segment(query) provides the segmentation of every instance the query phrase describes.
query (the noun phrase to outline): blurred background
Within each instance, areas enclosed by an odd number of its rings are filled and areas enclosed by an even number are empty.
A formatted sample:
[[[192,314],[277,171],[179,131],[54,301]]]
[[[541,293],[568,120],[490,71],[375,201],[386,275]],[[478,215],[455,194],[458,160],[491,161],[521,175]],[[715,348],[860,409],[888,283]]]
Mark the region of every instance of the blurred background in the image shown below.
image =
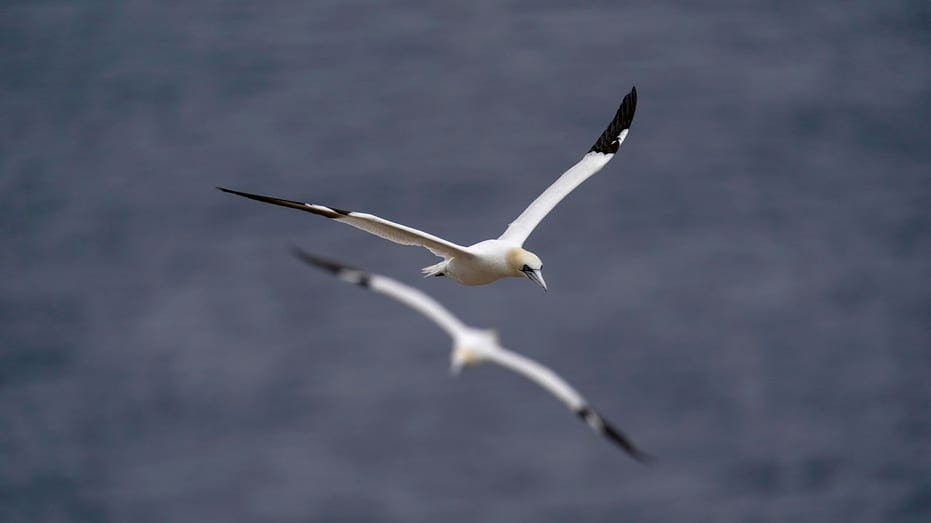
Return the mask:
[[[457,7],[424,2],[288,1],[248,2],[3,2],[0,12],[0,521],[25,521],[788,521],[931,521],[931,147],[931,9],[927,2],[599,2],[580,4],[478,0]],[[474,289],[418,275],[435,257],[314,216],[221,194],[216,185],[371,212],[466,244],[496,235],[542,190],[589,149],[632,84],[641,94],[632,132],[615,160],[558,206],[526,244],[544,258],[550,293],[517,278]],[[404,307],[306,268],[286,251],[291,243],[426,289],[471,325],[499,329],[504,344],[554,367],[659,462],[644,468],[596,436],[546,393],[498,368],[479,368],[452,379],[447,372],[449,340],[440,329]]]

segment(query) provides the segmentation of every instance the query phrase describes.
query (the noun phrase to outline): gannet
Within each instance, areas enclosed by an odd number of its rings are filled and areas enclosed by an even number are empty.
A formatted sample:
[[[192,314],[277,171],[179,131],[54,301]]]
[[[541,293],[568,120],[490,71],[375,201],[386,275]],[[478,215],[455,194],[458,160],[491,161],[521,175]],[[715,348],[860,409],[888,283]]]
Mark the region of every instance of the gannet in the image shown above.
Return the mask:
[[[250,193],[219,187],[221,191],[268,203],[297,209],[339,221],[402,245],[418,245],[443,258],[442,262],[421,269],[425,276],[445,276],[463,285],[485,285],[506,277],[526,277],[547,289],[542,273],[543,263],[537,255],[523,248],[523,244],[538,224],[562,199],[583,182],[603,168],[614,156],[627,136],[636,108],[637,94],[635,86],[624,98],[610,124],[580,161],[565,172],[524,210],[497,239],[489,239],[465,247],[422,231],[369,214],[327,206]]]
[[[464,368],[486,362],[496,363],[531,380],[554,395],[593,430],[615,443],[634,459],[647,463],[653,457],[638,449],[623,433],[608,422],[568,383],[546,366],[501,346],[496,331],[467,326],[435,300],[418,290],[387,277],[373,274],[313,255],[294,247],[293,252],[299,259],[312,266],[328,271],[340,279],[395,299],[431,319],[453,338],[453,347],[450,357],[450,370],[455,376]]]

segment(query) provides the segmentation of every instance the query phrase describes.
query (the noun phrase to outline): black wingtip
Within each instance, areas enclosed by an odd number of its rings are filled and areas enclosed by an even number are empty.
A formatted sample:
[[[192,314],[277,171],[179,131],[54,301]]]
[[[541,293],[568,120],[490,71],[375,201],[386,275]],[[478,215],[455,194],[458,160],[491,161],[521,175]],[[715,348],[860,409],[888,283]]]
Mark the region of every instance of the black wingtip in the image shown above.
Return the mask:
[[[618,151],[620,144],[618,138],[622,131],[629,129],[635,113],[637,101],[637,93],[635,85],[628,94],[623,99],[612,121],[591,148],[589,152],[595,152],[605,154],[614,154]]]
[[[259,195],[235,190],[223,187],[217,186],[216,188],[223,192],[241,196],[252,199],[273,199],[272,197]]]
[[[650,454],[643,451],[638,448],[622,433],[610,424],[603,420],[604,424],[604,432],[610,439],[623,448],[625,452],[638,462],[647,465],[651,465],[656,462],[656,458]]]
[[[270,196],[251,193],[234,190],[221,187],[216,187],[221,191],[261,202],[292,208],[333,219],[349,215],[351,211],[319,205],[312,206],[307,203]]]
[[[589,407],[584,406],[576,410],[576,414],[589,426],[603,435],[617,445],[636,461],[646,465],[652,464],[656,460],[653,456],[637,448],[630,439],[606,420],[598,413]]]
[[[365,287],[369,287],[371,278],[369,274],[363,271],[320,256],[314,255],[296,246],[293,245],[289,248],[294,256],[307,264],[329,272],[349,282]]]

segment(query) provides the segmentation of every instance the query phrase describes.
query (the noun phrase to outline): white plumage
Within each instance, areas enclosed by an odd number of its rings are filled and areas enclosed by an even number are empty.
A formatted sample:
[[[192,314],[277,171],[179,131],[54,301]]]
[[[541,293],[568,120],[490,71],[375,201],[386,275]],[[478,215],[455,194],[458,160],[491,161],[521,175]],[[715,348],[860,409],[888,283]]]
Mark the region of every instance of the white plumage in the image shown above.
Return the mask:
[[[483,241],[467,246],[460,245],[419,230],[366,213],[342,210],[338,208],[221,188],[222,191],[264,202],[293,208],[319,215],[341,222],[402,245],[418,245],[443,258],[442,262],[423,268],[425,276],[446,276],[462,285],[484,285],[505,277],[527,277],[547,289],[542,274],[542,262],[538,256],[522,248],[524,243],[535,228],[560,201],[580,184],[603,168],[613,157],[627,136],[636,109],[637,93],[634,87],[624,98],[611,122],[589,151],[581,160],[563,174],[538,197],[511,223],[500,237]]]
[[[632,457],[640,461],[648,461],[651,457],[640,450],[622,433],[608,422],[568,383],[546,366],[501,346],[494,331],[467,326],[440,304],[422,292],[387,277],[371,274],[295,249],[295,255],[308,264],[328,271],[345,281],[373,290],[403,303],[431,319],[450,335],[453,340],[453,349],[451,353],[451,367],[455,373],[467,366],[488,362],[494,363],[526,377],[554,395],[593,429],[619,446]]]

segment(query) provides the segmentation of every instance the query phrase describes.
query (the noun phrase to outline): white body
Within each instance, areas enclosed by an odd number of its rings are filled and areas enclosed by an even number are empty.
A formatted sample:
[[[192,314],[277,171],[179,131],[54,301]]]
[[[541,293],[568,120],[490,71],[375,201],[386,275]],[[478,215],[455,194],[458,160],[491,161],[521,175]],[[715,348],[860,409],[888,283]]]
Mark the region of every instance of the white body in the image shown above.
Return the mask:
[[[519,277],[524,275],[511,265],[508,260],[508,253],[521,248],[519,246],[495,239],[482,241],[467,248],[468,254],[454,256],[445,260],[442,274],[459,283],[467,286],[484,285],[506,277]]]

